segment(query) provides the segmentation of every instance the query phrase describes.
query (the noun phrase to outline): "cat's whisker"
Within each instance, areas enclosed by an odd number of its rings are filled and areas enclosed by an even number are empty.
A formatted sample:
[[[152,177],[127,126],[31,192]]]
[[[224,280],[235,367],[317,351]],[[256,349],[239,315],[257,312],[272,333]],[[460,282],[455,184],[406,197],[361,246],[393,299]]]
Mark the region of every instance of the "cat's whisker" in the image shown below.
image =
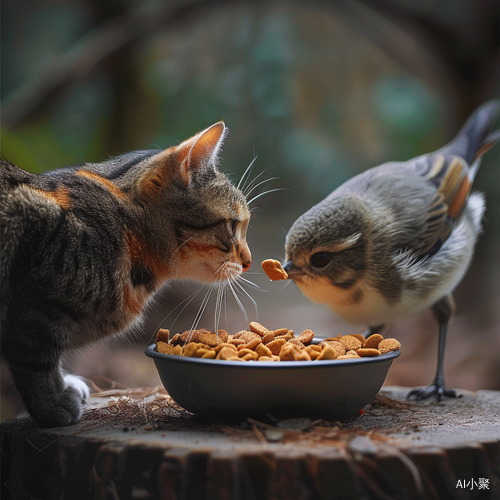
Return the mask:
[[[254,283],[240,275],[237,279],[247,285],[256,290],[263,291],[258,285]]]
[[[227,329],[228,324],[227,305],[227,287],[224,287],[224,292],[223,296],[224,300],[224,307],[225,323]]]
[[[243,288],[242,284],[237,281],[239,280],[236,280],[232,283],[247,297],[248,297],[255,307],[256,315],[258,314],[258,307],[256,302],[247,291]]]
[[[182,306],[184,305],[177,315],[174,319],[169,329],[172,330],[173,326],[179,317],[182,313],[189,305],[201,291],[204,287],[204,285],[200,285],[197,289],[184,299],[169,313],[165,316],[161,320],[153,331],[153,333],[148,341],[148,345],[151,343],[157,332],[164,322]]]
[[[281,191],[287,189],[285,188],[273,188],[275,189],[271,189],[258,194],[252,198],[253,199],[247,201],[248,205],[249,205],[257,199],[264,195],[269,194],[273,192]]]
[[[194,319],[186,342],[190,342],[194,331],[197,329],[199,322],[205,311],[210,298],[212,293],[214,289],[214,285],[210,285],[206,293],[199,310]]]
[[[244,190],[246,182],[254,164],[257,159],[256,155],[245,170],[241,177],[239,183],[238,181],[237,189],[240,189],[240,185],[241,186],[241,190]]]
[[[217,292],[214,321],[215,331],[218,335],[220,317],[222,305],[223,286],[223,282],[219,281],[217,291]]]
[[[245,196],[247,196],[249,190],[251,190],[259,178],[260,177],[267,171],[265,170],[263,170],[263,171],[256,175],[253,180],[249,182],[248,185],[246,185],[242,191]]]
[[[254,185],[250,190],[245,193],[245,196],[248,198],[249,195],[256,189],[260,186],[268,182],[270,182],[274,180],[279,180],[279,178],[277,177],[273,177],[266,179]]]
[[[245,321],[248,322],[248,316],[245,308],[238,296],[237,293],[233,287],[233,283],[229,281],[228,280],[227,285],[228,287],[231,291],[235,300],[237,303],[240,309],[243,313],[245,317]]]

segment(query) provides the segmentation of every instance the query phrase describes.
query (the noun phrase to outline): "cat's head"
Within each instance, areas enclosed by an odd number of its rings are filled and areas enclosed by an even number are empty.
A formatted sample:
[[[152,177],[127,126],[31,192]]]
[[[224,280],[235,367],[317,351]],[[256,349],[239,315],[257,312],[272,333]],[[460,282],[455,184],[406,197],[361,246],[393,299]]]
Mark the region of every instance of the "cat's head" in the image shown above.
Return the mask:
[[[141,212],[142,228],[132,228],[134,238],[142,248],[148,247],[150,269],[153,265],[161,275],[163,271],[167,277],[195,279],[204,282],[224,281],[236,277],[250,267],[251,255],[246,238],[250,215],[245,195],[233,185],[227,176],[218,170],[217,162],[227,130],[223,122],[219,122],[178,145],[162,151],[137,152],[112,160],[114,165],[106,169],[108,178],[123,192],[133,201],[137,211]],[[153,253],[158,262],[151,263]]]

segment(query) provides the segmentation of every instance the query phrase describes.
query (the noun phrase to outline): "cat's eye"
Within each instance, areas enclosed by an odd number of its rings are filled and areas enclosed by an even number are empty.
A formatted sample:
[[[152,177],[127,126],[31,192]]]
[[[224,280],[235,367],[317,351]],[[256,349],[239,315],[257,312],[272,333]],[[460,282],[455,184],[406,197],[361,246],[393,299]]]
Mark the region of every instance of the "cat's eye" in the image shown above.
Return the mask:
[[[237,220],[231,220],[231,231],[233,235],[233,237],[236,233],[237,226],[238,222]]]
[[[333,259],[334,253],[330,252],[322,251],[324,252],[318,252],[313,254],[310,258],[310,262],[313,267],[319,268],[323,268],[327,266],[331,261]]]

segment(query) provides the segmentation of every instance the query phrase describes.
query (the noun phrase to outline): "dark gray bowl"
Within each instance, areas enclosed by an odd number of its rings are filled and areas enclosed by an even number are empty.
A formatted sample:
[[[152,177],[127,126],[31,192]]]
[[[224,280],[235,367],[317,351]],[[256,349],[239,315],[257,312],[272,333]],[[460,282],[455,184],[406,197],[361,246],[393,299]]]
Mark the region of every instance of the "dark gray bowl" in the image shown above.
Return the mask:
[[[313,419],[338,420],[356,414],[373,399],[382,386],[393,360],[401,354],[399,350],[375,357],[346,360],[257,362],[224,361],[184,357],[157,353],[154,344],[147,347],[145,354],[153,359],[165,389],[177,403],[187,410],[213,419],[225,421],[241,421],[249,417],[259,419],[268,416],[276,418],[308,417]]]

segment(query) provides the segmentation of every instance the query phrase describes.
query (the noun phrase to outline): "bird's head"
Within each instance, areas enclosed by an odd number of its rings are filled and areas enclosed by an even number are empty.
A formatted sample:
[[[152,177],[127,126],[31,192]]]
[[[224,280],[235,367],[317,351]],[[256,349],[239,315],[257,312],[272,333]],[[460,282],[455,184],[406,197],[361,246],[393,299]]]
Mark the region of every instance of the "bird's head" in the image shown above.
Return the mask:
[[[353,289],[365,273],[368,262],[368,247],[369,227],[366,209],[361,201],[354,197],[345,196],[340,198],[327,198],[298,218],[288,232],[285,245],[286,253],[286,262],[283,267],[305,295],[315,302],[329,303],[329,297],[332,287],[345,291]]]

